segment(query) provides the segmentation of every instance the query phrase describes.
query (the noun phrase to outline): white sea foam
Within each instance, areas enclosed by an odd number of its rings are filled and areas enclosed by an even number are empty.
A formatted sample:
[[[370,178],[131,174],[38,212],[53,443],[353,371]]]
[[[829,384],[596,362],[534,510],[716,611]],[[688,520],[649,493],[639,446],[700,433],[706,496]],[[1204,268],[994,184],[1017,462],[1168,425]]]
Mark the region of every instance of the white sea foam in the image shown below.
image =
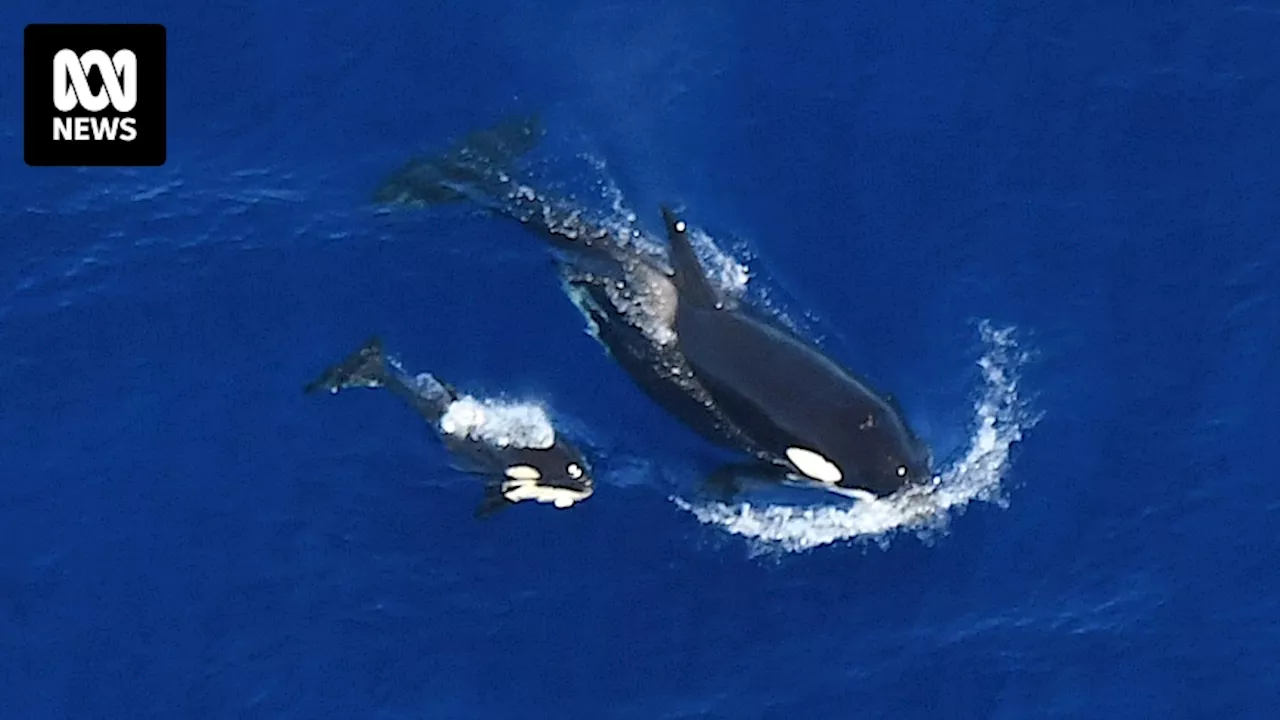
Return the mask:
[[[647,254],[665,258],[667,245],[665,237],[654,238],[635,231],[638,216],[626,203],[622,190],[612,179],[607,164],[603,159],[584,153],[581,158],[590,164],[598,174],[597,188],[601,198],[608,203],[610,211],[605,221],[606,226],[622,231],[622,235],[628,237],[633,245]],[[744,295],[751,273],[746,263],[716,241],[692,222],[689,237],[711,281],[732,298],[740,298]]]
[[[463,396],[449,405],[439,422],[442,431],[451,435],[468,438],[502,447],[510,446],[543,449],[551,447],[555,441],[555,432],[549,416],[543,407],[537,404],[489,399],[480,400],[470,396]]]
[[[704,523],[717,526],[731,534],[748,538],[756,552],[798,552],[843,541],[872,539],[884,545],[895,532],[915,532],[923,538],[944,530],[952,510],[959,512],[974,500],[1006,505],[1001,485],[1010,468],[1010,449],[1038,419],[1018,393],[1019,369],[1027,358],[1015,341],[1013,328],[995,329],[985,322],[979,327],[986,350],[978,362],[984,382],[981,395],[975,404],[968,445],[960,458],[941,470],[936,485],[879,500],[860,501],[852,506],[801,507],[786,505],[754,505],[746,503],[693,502],[674,495],[669,499]]]
[[[703,265],[704,271],[709,279],[728,297],[739,301],[745,294],[751,275],[748,265],[726,249],[721,247],[714,239],[704,231],[694,225],[689,234],[690,240]]]

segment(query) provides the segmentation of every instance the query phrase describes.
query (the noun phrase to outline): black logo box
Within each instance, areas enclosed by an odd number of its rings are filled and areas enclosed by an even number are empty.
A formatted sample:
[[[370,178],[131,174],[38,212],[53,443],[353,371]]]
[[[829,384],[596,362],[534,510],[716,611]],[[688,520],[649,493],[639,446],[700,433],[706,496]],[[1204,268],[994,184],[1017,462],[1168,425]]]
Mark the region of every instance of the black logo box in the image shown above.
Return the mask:
[[[24,35],[24,152],[26,164],[33,166],[159,166],[165,164],[167,152],[167,114],[166,29],[160,24],[33,24],[26,27]],[[137,103],[130,113],[120,114],[111,105],[96,114],[78,108],[68,113],[59,112],[53,101],[54,55],[65,48],[80,55],[90,50],[100,50],[111,56],[123,48],[135,53],[137,64]],[[114,140],[54,140],[53,130],[55,118],[86,117],[132,117],[138,134],[132,141]],[[90,85],[96,90],[103,81],[91,72]]]

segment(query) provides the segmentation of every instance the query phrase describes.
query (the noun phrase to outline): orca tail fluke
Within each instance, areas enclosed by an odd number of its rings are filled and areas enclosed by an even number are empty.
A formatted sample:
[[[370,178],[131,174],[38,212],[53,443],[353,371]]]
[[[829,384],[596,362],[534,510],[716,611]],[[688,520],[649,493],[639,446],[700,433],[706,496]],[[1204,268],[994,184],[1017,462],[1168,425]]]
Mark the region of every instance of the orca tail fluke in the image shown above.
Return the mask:
[[[329,367],[318,377],[304,387],[304,393],[312,393],[322,390],[336,394],[339,390],[358,387],[373,388],[385,387],[388,379],[388,370],[381,340],[373,336],[361,348],[340,362]]]
[[[381,205],[427,206],[460,201],[502,197],[510,187],[513,165],[536,147],[544,132],[539,118],[535,115],[511,116],[494,126],[473,132],[438,156],[413,158],[383,181],[374,192],[373,201]]]
[[[788,476],[788,469],[758,460],[733,462],[719,466],[703,480],[703,492],[717,499],[728,502],[755,487],[776,485],[784,482]]]
[[[611,271],[616,260],[610,257],[612,238],[609,230],[587,217],[578,203],[529,187],[529,165],[523,162],[546,134],[541,121],[536,115],[511,116],[496,125],[472,133],[438,155],[414,158],[392,173],[374,190],[373,201],[380,206],[419,208],[466,201],[497,216],[517,221],[558,250],[568,252],[578,259],[589,257],[608,263]]]

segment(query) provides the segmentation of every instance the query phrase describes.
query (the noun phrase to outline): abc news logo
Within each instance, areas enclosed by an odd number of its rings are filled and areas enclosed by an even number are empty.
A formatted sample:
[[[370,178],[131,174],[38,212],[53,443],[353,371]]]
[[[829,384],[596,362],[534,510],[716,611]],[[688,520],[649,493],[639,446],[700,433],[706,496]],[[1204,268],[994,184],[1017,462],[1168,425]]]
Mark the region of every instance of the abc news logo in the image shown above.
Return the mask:
[[[94,114],[103,110],[109,105],[122,114],[131,112],[137,104],[137,62],[135,53],[127,49],[118,51],[111,57],[101,50],[91,50],[78,57],[73,50],[63,49],[54,56],[53,87],[54,106],[62,113],[71,113],[79,107]],[[133,141],[137,136],[135,118],[126,116],[102,117],[93,116],[55,117],[53,121],[53,140],[109,140]],[[87,72],[89,68],[97,69],[102,77],[102,89],[95,93],[91,91]]]
[[[28,25],[25,34],[25,155],[29,166],[157,166],[166,162],[165,29],[159,25]]]

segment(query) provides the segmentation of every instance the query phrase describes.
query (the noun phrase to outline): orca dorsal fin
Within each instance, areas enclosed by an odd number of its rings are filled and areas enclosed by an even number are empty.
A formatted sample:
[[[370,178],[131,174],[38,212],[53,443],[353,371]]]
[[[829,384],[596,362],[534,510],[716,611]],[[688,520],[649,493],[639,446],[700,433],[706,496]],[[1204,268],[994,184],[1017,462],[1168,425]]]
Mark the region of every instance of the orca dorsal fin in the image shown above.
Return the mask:
[[[689,241],[687,224],[665,205],[661,207],[670,245],[671,261],[674,272],[674,280],[681,302],[687,302],[694,307],[719,308],[723,306],[719,294],[704,273],[700,262]]]

